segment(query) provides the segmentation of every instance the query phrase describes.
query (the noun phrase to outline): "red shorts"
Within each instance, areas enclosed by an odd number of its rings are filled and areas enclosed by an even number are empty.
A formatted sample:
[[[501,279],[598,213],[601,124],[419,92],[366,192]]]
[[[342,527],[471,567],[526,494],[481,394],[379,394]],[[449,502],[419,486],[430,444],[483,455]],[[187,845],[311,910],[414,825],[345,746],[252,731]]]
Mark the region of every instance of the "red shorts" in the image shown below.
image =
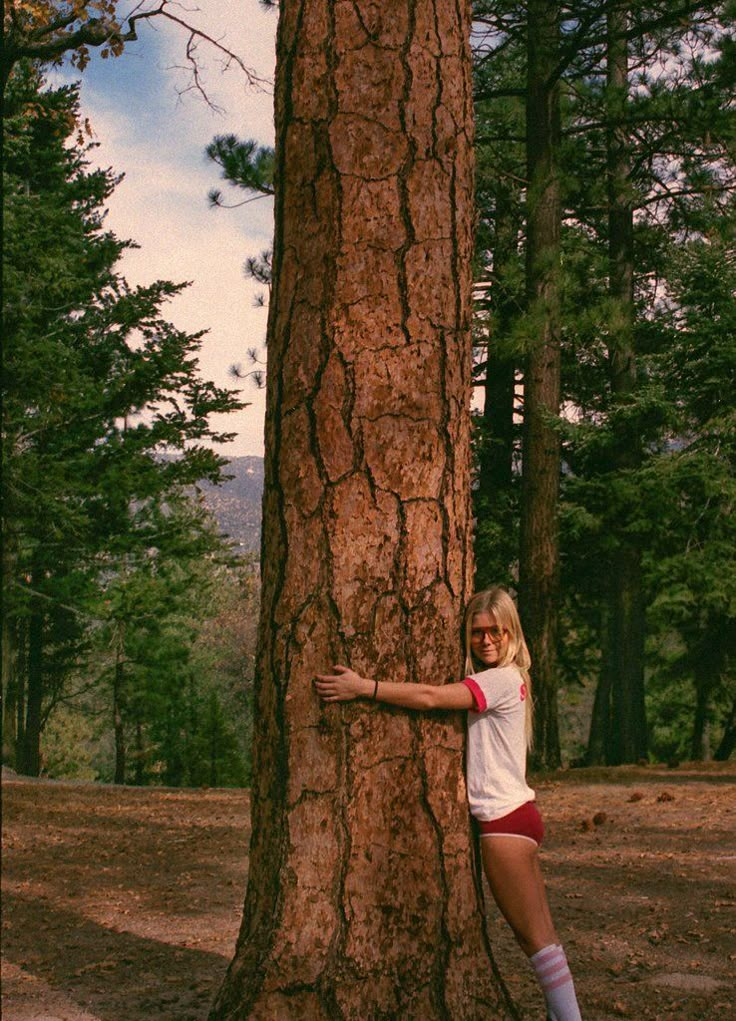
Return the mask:
[[[544,833],[544,825],[540,814],[534,801],[529,801],[513,811],[497,819],[489,821],[476,820],[478,826],[480,837],[499,836],[504,835],[521,837],[532,841],[540,846]]]

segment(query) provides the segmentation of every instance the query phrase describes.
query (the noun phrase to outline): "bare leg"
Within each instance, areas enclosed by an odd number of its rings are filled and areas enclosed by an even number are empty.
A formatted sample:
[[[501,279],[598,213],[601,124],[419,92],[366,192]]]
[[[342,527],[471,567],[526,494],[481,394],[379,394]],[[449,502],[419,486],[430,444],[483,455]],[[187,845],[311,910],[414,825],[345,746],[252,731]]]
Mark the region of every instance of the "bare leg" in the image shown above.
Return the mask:
[[[563,949],[560,945],[551,917],[539,861],[537,844],[523,837],[499,836],[480,837],[483,866],[496,903],[513,930],[519,944],[529,959],[546,1000],[548,1021],[581,1021],[574,985]]]
[[[549,908],[536,845],[533,841],[521,837],[507,836],[490,836],[480,838],[483,867],[496,903],[511,927],[521,947],[528,956],[549,945],[558,943]]]

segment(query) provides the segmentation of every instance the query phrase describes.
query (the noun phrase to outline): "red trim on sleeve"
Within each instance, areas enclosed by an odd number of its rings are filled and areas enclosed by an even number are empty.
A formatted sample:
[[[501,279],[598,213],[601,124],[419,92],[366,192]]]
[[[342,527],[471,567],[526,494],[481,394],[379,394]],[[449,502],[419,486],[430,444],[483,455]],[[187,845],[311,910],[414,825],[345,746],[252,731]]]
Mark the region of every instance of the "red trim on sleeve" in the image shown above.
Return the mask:
[[[469,690],[472,696],[476,712],[484,712],[487,708],[487,703],[483,692],[477,683],[471,677],[465,677],[462,682]]]

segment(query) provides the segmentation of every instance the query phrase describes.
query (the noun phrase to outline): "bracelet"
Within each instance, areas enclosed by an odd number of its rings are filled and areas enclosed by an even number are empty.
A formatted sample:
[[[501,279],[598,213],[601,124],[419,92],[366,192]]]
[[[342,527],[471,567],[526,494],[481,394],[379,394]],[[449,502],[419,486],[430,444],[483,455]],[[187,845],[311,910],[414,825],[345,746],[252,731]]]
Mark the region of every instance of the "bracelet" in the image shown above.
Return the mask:
[[[377,700],[378,686],[378,681],[377,679],[374,683],[374,690],[372,698],[374,701]]]

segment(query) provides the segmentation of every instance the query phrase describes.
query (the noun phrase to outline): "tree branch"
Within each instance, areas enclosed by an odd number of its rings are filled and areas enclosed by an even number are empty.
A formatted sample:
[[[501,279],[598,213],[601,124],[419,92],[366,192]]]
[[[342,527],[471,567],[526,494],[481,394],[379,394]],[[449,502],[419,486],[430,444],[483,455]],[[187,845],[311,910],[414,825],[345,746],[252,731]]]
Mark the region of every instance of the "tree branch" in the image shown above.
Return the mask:
[[[3,88],[14,65],[23,58],[52,63],[58,62],[65,54],[70,53],[73,61],[83,68],[88,60],[86,49],[108,46],[113,55],[120,55],[126,43],[138,41],[138,24],[156,18],[165,19],[188,33],[185,51],[192,79],[191,89],[197,90],[211,107],[216,108],[208,97],[202,83],[200,67],[195,58],[197,42],[205,42],[224,58],[223,71],[235,64],[244,75],[249,85],[264,91],[271,85],[270,80],[260,76],[220,40],[171,11],[171,0],[160,0],[156,7],[141,11],[140,4],[121,26],[111,15],[83,20],[86,6],[74,5],[71,10],[50,21],[29,26],[19,19],[14,4],[10,4],[3,50]]]

